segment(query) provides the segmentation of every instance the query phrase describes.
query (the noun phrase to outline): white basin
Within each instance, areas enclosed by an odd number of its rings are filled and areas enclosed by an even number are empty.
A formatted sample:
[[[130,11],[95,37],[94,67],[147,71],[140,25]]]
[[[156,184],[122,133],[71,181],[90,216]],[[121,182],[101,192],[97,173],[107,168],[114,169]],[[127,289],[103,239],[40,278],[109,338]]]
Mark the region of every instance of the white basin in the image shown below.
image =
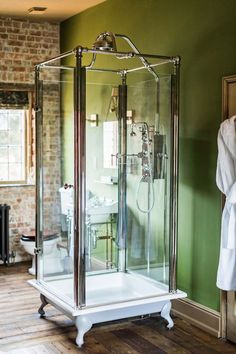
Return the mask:
[[[90,222],[93,223],[100,223],[109,221],[110,215],[113,214],[117,214],[118,212],[118,202],[116,201],[109,201],[105,200],[101,205],[93,205],[86,209],[87,216],[91,217],[90,218]]]

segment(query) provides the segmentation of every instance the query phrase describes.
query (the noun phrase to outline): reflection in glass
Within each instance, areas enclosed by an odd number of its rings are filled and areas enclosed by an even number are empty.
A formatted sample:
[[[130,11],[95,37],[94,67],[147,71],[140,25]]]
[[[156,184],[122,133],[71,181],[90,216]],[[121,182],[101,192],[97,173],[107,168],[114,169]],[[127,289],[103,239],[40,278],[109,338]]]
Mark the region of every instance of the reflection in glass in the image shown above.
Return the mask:
[[[103,158],[104,168],[117,168],[117,161],[118,133],[118,122],[116,121],[112,121],[108,122],[104,122],[103,125]]]

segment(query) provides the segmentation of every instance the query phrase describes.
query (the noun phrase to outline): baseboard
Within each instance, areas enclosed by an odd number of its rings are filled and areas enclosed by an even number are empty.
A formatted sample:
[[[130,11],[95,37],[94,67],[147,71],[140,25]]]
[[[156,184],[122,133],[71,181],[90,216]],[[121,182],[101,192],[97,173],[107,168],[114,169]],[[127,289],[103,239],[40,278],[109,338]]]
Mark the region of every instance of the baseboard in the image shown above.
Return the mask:
[[[221,317],[219,312],[210,309],[189,299],[179,299],[172,302],[172,310],[174,314],[183,319],[187,321],[197,327],[213,335],[218,338],[221,337]]]

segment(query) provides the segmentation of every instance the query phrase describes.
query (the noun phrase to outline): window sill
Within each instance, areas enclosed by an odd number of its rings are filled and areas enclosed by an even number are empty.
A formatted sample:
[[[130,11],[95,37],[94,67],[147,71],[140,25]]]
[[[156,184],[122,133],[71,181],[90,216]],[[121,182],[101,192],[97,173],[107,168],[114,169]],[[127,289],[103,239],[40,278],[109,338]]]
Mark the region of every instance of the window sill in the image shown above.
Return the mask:
[[[17,187],[35,187],[35,184],[0,184],[0,188]]]

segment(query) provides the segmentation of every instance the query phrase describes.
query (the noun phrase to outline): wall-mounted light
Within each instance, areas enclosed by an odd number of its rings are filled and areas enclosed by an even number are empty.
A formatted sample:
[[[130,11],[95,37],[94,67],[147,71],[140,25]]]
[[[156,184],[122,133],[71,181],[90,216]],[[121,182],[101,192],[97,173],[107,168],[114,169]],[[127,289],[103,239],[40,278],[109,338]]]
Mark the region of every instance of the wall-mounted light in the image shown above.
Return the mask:
[[[98,114],[91,114],[90,117],[90,119],[86,119],[89,123],[90,121],[90,126],[93,127],[97,127],[98,125]]]
[[[133,124],[134,118],[134,114],[136,112],[132,109],[129,110],[128,109],[126,114],[127,120],[127,124]]]
[[[28,13],[32,14],[33,15],[39,15],[44,13],[47,9],[47,7],[38,7],[36,6],[28,9]]]

